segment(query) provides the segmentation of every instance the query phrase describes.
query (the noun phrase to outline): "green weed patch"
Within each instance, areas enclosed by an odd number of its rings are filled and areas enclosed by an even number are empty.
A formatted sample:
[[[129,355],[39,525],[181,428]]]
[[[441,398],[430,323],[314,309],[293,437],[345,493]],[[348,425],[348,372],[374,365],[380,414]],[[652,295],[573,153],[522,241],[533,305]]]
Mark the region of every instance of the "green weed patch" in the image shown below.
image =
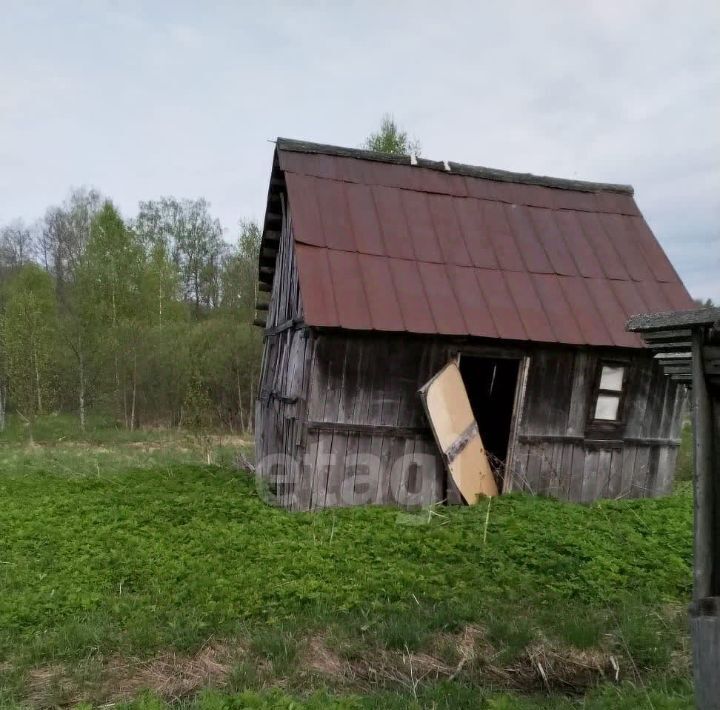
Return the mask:
[[[610,655],[620,663],[623,679],[653,684],[659,676],[687,680],[684,604],[691,588],[691,497],[686,487],[666,499],[601,502],[588,507],[514,495],[494,500],[486,531],[486,503],[472,508],[449,508],[421,525],[407,525],[397,510],[371,507],[298,515],[267,506],[257,495],[252,477],[227,467],[185,463],[176,451],[163,460],[123,469],[113,445],[115,467],[72,471],[72,446],[54,450],[60,466],[48,458],[49,450],[6,449],[0,487],[0,702],[25,697],[32,669],[76,668],[71,680],[78,687],[95,688],[114,658],[150,659],[165,653],[192,655],[216,641],[234,648],[234,660],[222,674],[222,691],[191,701],[205,707],[364,707],[381,692],[383,707],[430,707],[514,707],[500,691],[483,696],[483,705],[471,704],[489,678],[487,662],[501,668],[528,668],[535,676],[528,688],[544,689],[533,660],[539,647],[576,649],[575,654],[602,654],[597,678],[603,678]],[[442,669],[413,690],[390,678],[368,685],[373,663],[397,663],[406,654],[430,654]],[[328,696],[311,694],[334,680],[320,671],[306,672],[308,650],[317,636],[336,666],[352,670]],[[617,705],[601,705],[619,689],[614,685],[584,707],[619,707],[644,685],[622,690]],[[355,673],[363,675],[361,695],[343,692]],[[466,629],[480,630],[469,661]],[[290,694],[268,694],[261,690],[278,681]],[[133,707],[149,707],[162,701],[148,695]],[[108,697],[95,689],[66,697]],[[688,697],[683,685],[662,697]],[[7,466],[19,455],[25,456],[25,467]],[[446,690],[454,704],[442,705],[438,700]]]

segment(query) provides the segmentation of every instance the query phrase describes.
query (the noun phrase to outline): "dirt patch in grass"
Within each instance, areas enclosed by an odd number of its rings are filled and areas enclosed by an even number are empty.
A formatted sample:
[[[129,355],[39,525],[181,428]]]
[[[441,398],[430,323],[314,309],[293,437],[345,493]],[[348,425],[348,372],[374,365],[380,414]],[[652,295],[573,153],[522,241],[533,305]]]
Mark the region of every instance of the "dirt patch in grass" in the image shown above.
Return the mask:
[[[603,680],[620,680],[620,667],[616,658],[602,649],[581,650],[547,641],[536,641],[510,661],[503,661],[502,654],[488,642],[484,629],[476,626],[467,626],[460,633],[435,635],[428,649],[416,652],[379,650],[363,658],[347,663],[345,675],[352,685],[358,681],[365,688],[390,683],[412,688],[423,682],[465,677],[483,686],[491,686],[524,692],[550,691],[571,694],[581,693]],[[320,670],[323,664],[332,668],[335,664],[333,657],[315,643],[313,647],[314,657],[323,662],[315,666]]]
[[[304,666],[322,675],[339,678],[348,674],[351,668],[350,664],[342,659],[337,653],[328,647],[325,636],[321,634],[317,634],[310,637],[307,642],[305,650],[302,656],[302,662]]]
[[[172,653],[164,654],[138,666],[129,673],[120,659],[104,686],[109,700],[118,701],[137,694],[141,690],[149,689],[166,699],[175,700],[194,694],[204,687],[223,684],[224,680],[231,669],[233,654],[227,646],[206,646],[193,656],[185,656]]]
[[[172,701],[190,696],[207,687],[222,687],[232,667],[233,660],[237,657],[238,650],[226,645],[209,645],[192,655],[184,655],[170,652],[158,655],[147,661],[115,657],[103,663],[72,668],[59,664],[55,664],[31,669],[27,675],[27,699],[33,707],[49,707],[73,705],[83,701],[97,703],[115,703],[133,698],[143,691],[148,690],[167,700]]]
[[[31,669],[27,674],[27,700],[35,707],[66,706],[80,702],[115,703],[131,699],[146,689],[171,702],[192,696],[206,687],[224,688],[239,662],[247,662],[266,673],[264,685],[287,687],[290,675],[311,690],[328,684],[346,690],[370,692],[383,688],[401,688],[413,692],[422,684],[461,677],[480,686],[490,686],[528,693],[542,691],[559,692],[567,695],[581,693],[603,681],[618,681],[625,672],[609,653],[596,649],[580,650],[537,641],[510,663],[499,662],[499,654],[489,643],[483,630],[476,626],[468,626],[455,634],[436,634],[425,649],[414,652],[373,648],[361,658],[345,659],[328,645],[326,636],[319,632],[301,641],[302,650],[291,668],[283,667],[279,673],[272,673],[274,664],[253,655],[251,645],[243,642],[207,645],[191,656],[168,652],[144,661],[115,657],[95,667],[93,672],[56,664]]]

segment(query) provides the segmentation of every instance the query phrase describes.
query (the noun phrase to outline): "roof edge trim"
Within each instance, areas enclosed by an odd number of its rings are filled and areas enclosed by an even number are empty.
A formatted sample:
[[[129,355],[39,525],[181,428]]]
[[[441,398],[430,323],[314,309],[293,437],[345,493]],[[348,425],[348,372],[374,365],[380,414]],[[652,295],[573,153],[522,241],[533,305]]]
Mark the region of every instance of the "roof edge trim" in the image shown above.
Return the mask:
[[[566,190],[588,192],[608,192],[631,195],[635,192],[631,185],[585,181],[534,175],[529,173],[519,173],[503,170],[465,164],[449,161],[450,173],[447,169],[445,161],[434,161],[422,158],[416,158],[417,164],[411,167],[426,168],[444,173],[504,182],[534,185]],[[411,166],[410,156],[392,154],[323,144],[278,137],[276,143],[277,150],[300,153],[330,155],[400,165]]]

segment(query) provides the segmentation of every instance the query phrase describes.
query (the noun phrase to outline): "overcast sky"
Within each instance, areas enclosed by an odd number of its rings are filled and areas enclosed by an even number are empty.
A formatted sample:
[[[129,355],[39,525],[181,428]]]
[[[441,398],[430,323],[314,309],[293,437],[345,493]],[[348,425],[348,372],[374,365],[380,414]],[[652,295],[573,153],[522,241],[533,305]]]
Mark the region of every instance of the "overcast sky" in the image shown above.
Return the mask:
[[[720,2],[609,0],[484,1],[272,2],[59,0],[0,0],[0,225],[17,217],[32,221],[63,200],[71,186],[96,186],[133,217],[139,200],[168,195],[208,198],[231,240],[241,218],[262,218],[275,136],[283,136],[357,147],[388,110],[419,140],[425,157],[556,176],[634,184],[637,202],[694,296],[720,299]]]

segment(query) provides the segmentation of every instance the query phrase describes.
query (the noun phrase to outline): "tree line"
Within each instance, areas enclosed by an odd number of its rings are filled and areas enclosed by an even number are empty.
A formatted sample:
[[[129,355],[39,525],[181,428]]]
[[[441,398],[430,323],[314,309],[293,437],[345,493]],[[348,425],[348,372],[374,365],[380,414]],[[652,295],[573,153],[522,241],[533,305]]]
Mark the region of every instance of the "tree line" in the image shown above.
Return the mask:
[[[251,431],[263,336],[252,324],[257,292],[257,267],[261,233],[255,222],[241,221],[235,242],[228,243],[206,200],[166,198],[140,202],[135,217],[126,221],[111,200],[93,189],[73,190],[63,204],[50,207],[33,228],[19,221],[0,227],[0,430],[4,429],[7,412],[14,412],[27,424],[30,438],[37,415],[55,412],[75,412],[84,431],[90,412],[109,414],[130,431],[141,425],[185,426],[191,428],[223,427],[235,431]],[[362,143],[366,149],[407,155],[420,152],[420,141],[410,139],[390,114],[383,115],[379,128]]]
[[[32,228],[19,221],[0,227],[0,428],[4,427],[7,412],[16,413],[28,426],[29,434],[38,415],[60,411],[76,413],[83,430],[90,412],[110,414],[130,430],[142,425],[182,426],[203,423],[242,432],[252,428],[252,409],[263,339],[252,321],[256,296],[256,273],[261,231],[253,221],[241,222],[234,242],[225,241],[221,225],[204,199],[188,200],[165,198],[141,202],[133,219],[124,219],[114,204],[96,190],[73,190],[64,204],[48,208],[43,218]]]

